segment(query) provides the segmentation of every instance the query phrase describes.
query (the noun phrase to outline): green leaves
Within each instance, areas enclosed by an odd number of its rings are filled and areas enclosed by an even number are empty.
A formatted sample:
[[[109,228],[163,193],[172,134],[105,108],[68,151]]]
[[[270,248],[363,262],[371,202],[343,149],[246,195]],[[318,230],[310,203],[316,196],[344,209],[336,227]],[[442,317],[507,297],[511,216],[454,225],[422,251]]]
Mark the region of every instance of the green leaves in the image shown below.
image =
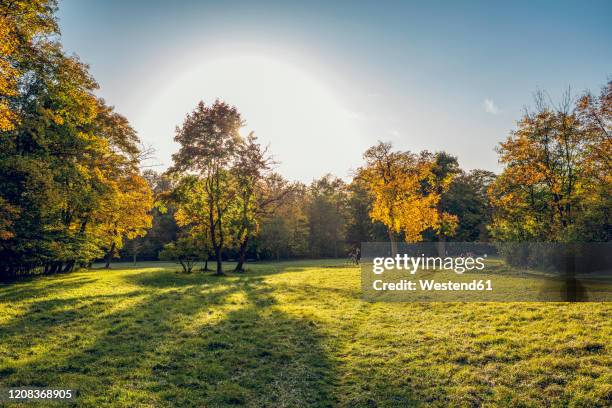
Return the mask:
[[[98,86],[85,65],[76,57],[65,56],[56,37],[55,1],[36,0],[29,2],[12,2],[0,6],[0,14],[11,30],[0,32],[4,44],[14,44],[0,50],[18,73],[17,81],[11,85],[0,77],[0,84],[17,86],[13,90],[0,87],[0,101],[8,100],[8,106],[19,114],[9,127],[0,127],[0,205],[3,210],[0,214],[0,257],[5,261],[0,268],[0,274],[26,273],[53,263],[52,271],[71,269],[75,263],[85,264],[102,255],[110,243],[119,248],[123,238],[142,235],[151,222],[149,211],[152,205],[151,191],[139,174],[138,166],[139,160],[138,137],[125,118],[115,112],[93,93]]]

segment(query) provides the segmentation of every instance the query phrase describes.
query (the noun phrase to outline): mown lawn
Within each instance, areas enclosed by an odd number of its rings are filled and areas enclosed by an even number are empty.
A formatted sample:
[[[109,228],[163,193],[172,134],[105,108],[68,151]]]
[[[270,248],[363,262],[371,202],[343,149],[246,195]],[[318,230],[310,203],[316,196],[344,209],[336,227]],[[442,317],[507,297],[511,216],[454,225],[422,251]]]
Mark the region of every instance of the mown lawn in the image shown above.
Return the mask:
[[[189,406],[208,407],[242,405],[258,407],[351,406],[606,406],[612,405],[612,303],[369,303],[361,300],[359,270],[334,261],[255,264],[246,274],[217,277],[199,272],[189,275],[178,273],[175,265],[159,263],[116,266],[110,271],[93,270],[0,286],[0,386],[72,387],[79,389],[78,406]]]

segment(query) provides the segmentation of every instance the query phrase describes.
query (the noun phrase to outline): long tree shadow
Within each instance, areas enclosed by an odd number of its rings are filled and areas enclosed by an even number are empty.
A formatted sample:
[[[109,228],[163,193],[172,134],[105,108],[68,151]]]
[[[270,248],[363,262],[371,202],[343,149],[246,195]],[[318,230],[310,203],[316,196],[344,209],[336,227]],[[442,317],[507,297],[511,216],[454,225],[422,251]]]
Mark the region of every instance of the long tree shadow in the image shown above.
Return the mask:
[[[153,376],[158,379],[158,388],[165,388],[164,396],[167,401],[173,401],[182,406],[220,406],[243,405],[256,407],[269,406],[291,407],[312,406],[331,406],[333,402],[332,392],[335,380],[334,365],[321,345],[323,334],[318,332],[315,322],[295,318],[278,310],[270,288],[261,279],[245,279],[238,283],[246,297],[247,306],[228,313],[225,318],[214,324],[206,324],[198,327],[189,338],[179,338],[170,346],[167,363],[153,367]],[[182,392],[186,383],[193,391],[187,396]]]
[[[0,302],[5,302],[10,301],[21,300],[33,297],[41,297],[68,290],[77,288],[95,281],[95,279],[82,276],[70,276],[63,275],[35,277],[9,283],[0,283]]]
[[[162,271],[125,277],[132,283],[139,283],[141,289],[123,294],[88,296],[78,299],[47,299],[31,304],[33,312],[15,319],[3,327],[0,336],[0,386],[75,387],[79,389],[78,406],[221,406],[236,405],[259,406],[330,406],[330,388],[333,383],[333,367],[320,344],[321,337],[313,322],[293,318],[277,310],[270,288],[259,277],[223,278],[204,276],[167,275]]]

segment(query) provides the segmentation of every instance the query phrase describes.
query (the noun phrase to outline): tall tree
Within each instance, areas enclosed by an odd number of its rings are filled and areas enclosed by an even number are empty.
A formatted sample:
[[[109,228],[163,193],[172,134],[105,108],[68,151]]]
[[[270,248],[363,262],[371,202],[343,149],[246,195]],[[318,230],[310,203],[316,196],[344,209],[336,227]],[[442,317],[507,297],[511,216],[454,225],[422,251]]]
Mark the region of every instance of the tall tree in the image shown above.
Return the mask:
[[[228,242],[227,231],[228,215],[236,197],[236,189],[232,179],[230,170],[236,158],[236,150],[241,142],[239,131],[243,124],[240,114],[236,108],[217,99],[212,105],[208,106],[201,101],[192,113],[187,116],[182,126],[177,128],[175,139],[181,146],[179,152],[173,155],[174,164],[170,171],[171,173],[188,172],[194,172],[198,174],[203,184],[206,204],[205,208],[211,242],[216,258],[216,274],[223,275],[222,254]]]

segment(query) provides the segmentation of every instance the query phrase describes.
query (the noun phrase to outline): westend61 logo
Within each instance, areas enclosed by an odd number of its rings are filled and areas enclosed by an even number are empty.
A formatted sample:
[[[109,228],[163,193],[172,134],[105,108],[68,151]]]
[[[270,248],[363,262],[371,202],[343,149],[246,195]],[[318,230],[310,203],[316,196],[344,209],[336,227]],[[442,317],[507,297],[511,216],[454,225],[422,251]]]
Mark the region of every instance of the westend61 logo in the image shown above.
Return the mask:
[[[365,300],[374,301],[415,301],[420,302],[459,301],[464,302],[505,301],[612,301],[612,245],[607,243],[566,244],[548,243],[476,243],[436,242],[412,244],[402,244],[378,243],[362,243],[362,258],[361,267],[362,293]]]

